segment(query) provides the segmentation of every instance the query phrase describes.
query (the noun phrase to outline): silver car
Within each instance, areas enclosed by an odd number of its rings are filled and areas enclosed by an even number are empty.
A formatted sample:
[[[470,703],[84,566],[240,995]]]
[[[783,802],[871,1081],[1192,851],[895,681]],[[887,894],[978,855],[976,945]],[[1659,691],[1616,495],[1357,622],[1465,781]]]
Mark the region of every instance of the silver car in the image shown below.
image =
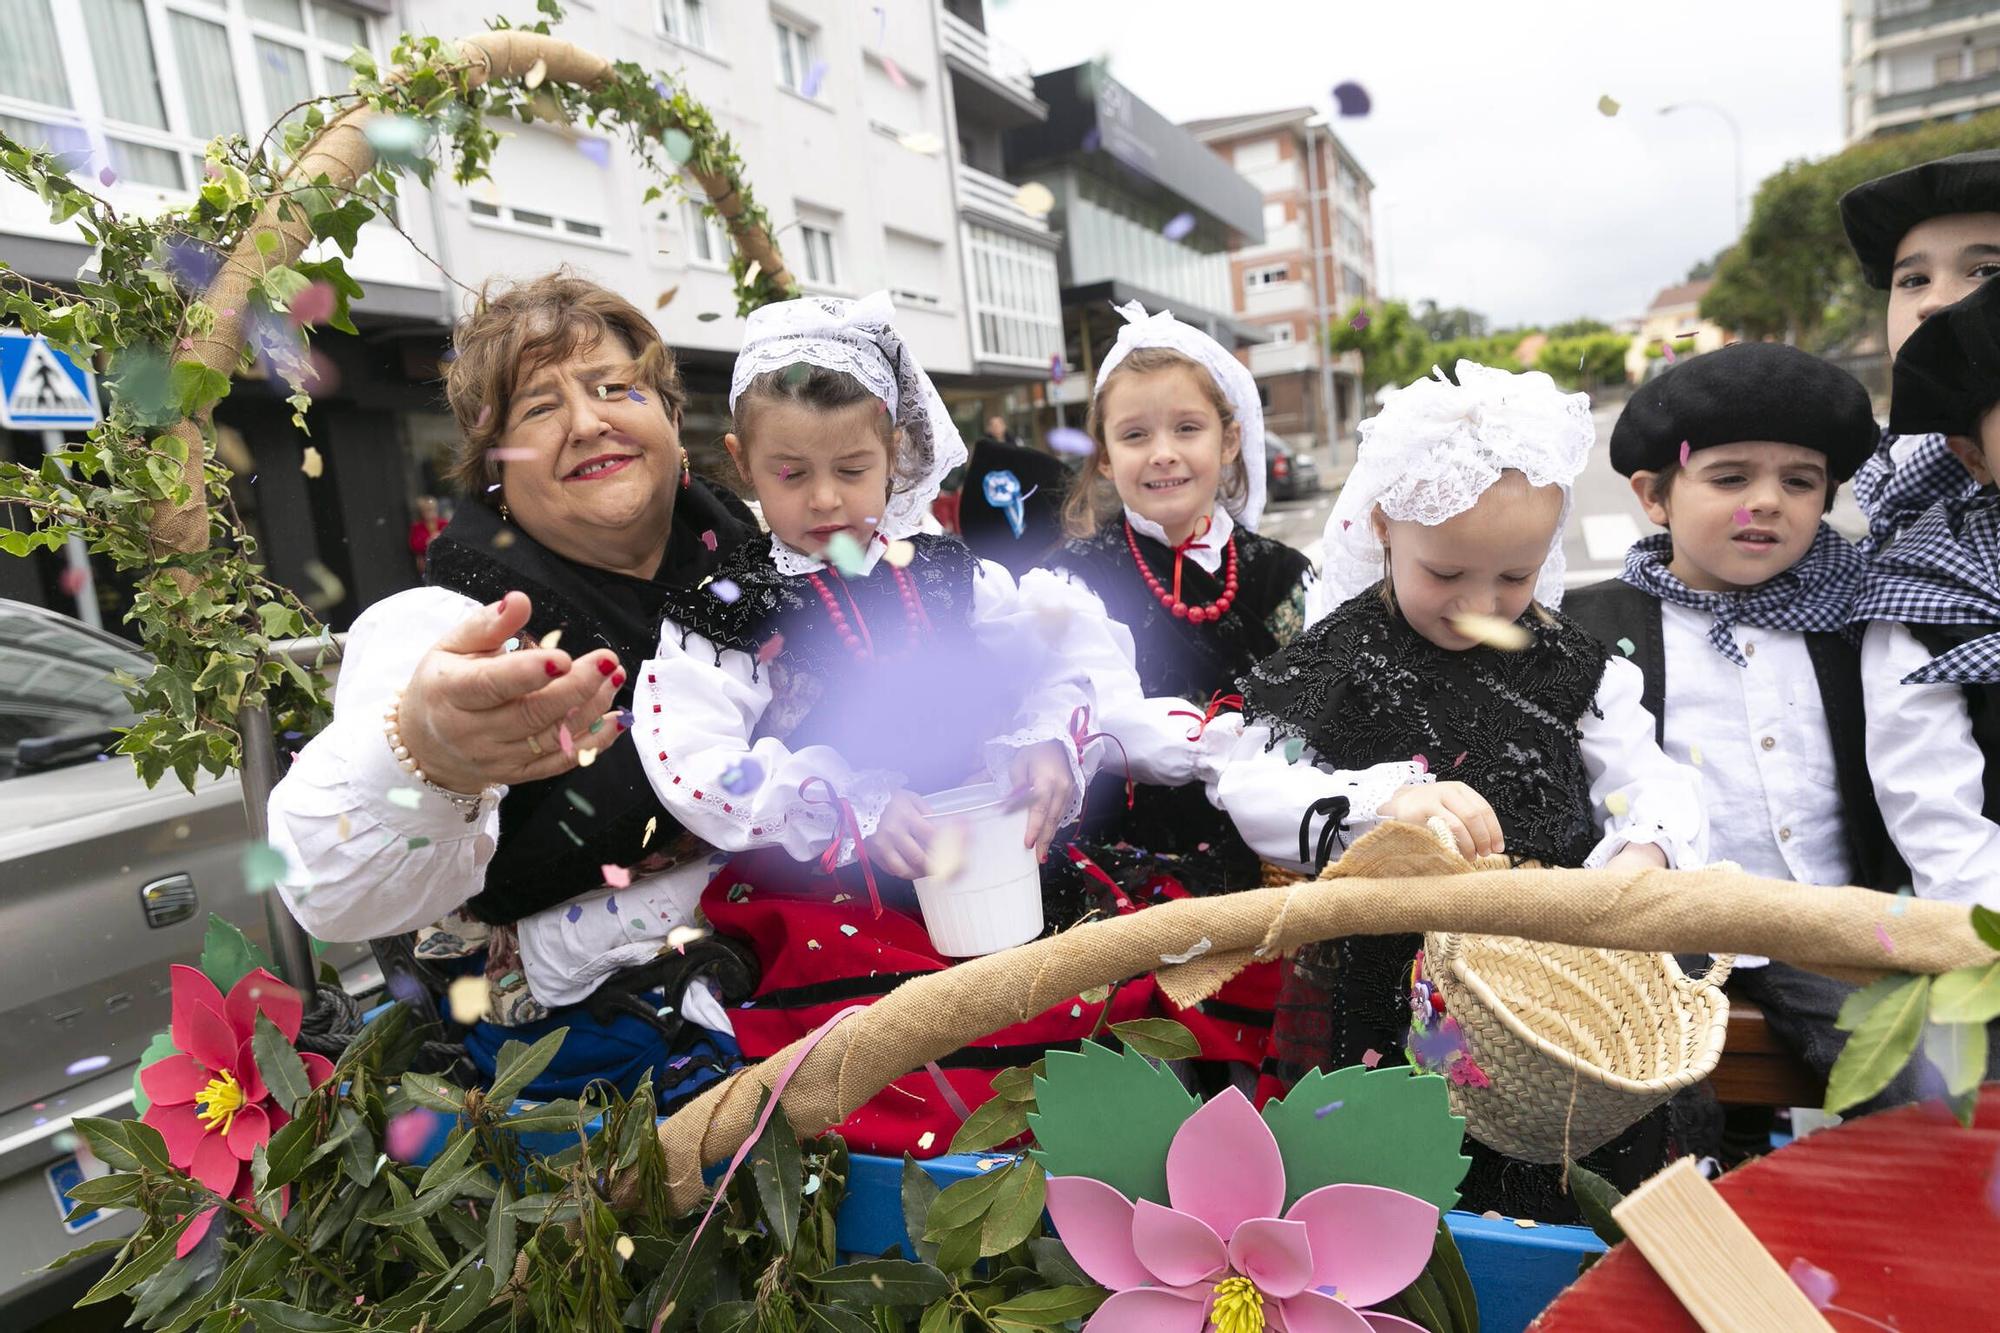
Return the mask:
[[[169,964],[197,962],[211,911],[267,945],[263,900],[245,887],[247,828],[237,776],[202,780],[191,795],[171,775],[151,790],[139,780],[128,757],[106,753],[115,729],[134,721],[112,672],[145,675],[151,662],[131,644],[49,611],[0,598],[0,1329],[23,1329],[62,1310],[105,1269],[102,1263],[31,1277],[30,1271],[85,1242],[133,1230],[133,1216],[103,1209],[67,1223],[65,1189],[94,1168],[76,1155],[73,1116],[131,1116],[135,1068],[153,1035],[169,1027]],[[375,980],[365,946],[336,945],[325,952],[353,992]]]

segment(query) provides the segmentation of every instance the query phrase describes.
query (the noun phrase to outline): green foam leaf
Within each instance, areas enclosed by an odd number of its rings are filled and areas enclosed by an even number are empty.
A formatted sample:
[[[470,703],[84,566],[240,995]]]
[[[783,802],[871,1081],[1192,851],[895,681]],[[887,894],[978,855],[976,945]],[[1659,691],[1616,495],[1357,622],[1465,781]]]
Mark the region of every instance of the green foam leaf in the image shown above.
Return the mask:
[[[1199,1106],[1171,1071],[1130,1050],[1119,1052],[1086,1040],[1077,1052],[1051,1052],[1046,1058],[1046,1072],[1036,1080],[1036,1112],[1027,1118],[1038,1145],[1033,1152],[1049,1175],[1083,1175],[1104,1182],[1135,1201],[1143,1198],[1167,1205],[1166,1156],[1174,1134]]]
[[[1355,1066],[1328,1072],[1314,1070],[1303,1076],[1285,1098],[1268,1103],[1262,1113],[1280,1148],[1287,1181],[1286,1208],[1314,1189],[1333,1183],[1368,1184],[1397,1190],[1433,1203],[1443,1213],[1454,1206],[1471,1160],[1462,1154],[1465,1120],[1451,1113],[1445,1078],[1398,1067],[1372,1070]]]
[[[134,1098],[134,1116],[143,1116],[150,1107],[150,1100],[138,1078],[148,1066],[177,1053],[168,1032],[155,1034],[143,1053],[133,1076]]]
[[[270,958],[236,926],[220,916],[212,913],[209,918],[199,969],[226,995],[234,985],[252,970],[261,967],[276,974]]]

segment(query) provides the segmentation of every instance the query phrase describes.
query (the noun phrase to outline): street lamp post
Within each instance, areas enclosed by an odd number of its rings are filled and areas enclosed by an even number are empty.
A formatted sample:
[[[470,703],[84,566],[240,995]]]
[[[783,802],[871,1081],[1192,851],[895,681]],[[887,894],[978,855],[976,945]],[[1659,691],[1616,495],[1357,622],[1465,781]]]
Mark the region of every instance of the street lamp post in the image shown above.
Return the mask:
[[[1690,100],[1666,105],[1660,108],[1658,114],[1665,115],[1687,109],[1698,109],[1710,111],[1721,117],[1731,133],[1733,151],[1733,209],[1736,232],[1740,236],[1744,228],[1743,165],[1743,151],[1740,127],[1732,114],[1720,105],[1708,101]]]

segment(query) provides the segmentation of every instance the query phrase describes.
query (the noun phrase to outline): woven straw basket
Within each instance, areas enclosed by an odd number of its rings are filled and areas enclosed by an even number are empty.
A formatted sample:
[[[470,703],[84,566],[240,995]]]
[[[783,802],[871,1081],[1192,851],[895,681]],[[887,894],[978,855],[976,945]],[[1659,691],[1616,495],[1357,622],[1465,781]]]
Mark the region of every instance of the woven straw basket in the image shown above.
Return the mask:
[[[1444,993],[1447,1013],[1459,1023],[1468,1053],[1490,1079],[1490,1086],[1449,1085],[1452,1110],[1466,1118],[1468,1132],[1489,1146],[1526,1161],[1549,1164],[1576,1159],[1611,1141],[1676,1092],[1703,1079],[1714,1069],[1723,1048],[1729,1008],[1720,986],[1732,963],[1725,957],[1700,981],[1685,976],[1671,955],[1547,944],[1508,937],[1435,932],[1425,936],[1425,972]]]

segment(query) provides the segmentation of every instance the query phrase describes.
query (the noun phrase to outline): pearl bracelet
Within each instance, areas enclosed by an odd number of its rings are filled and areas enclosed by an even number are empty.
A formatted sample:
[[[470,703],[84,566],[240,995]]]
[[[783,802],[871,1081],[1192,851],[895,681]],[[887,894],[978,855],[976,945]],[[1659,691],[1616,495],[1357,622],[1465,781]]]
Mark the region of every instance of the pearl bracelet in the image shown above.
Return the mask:
[[[492,787],[483,788],[478,794],[465,794],[445,788],[432,781],[419,766],[400,736],[400,707],[404,690],[397,688],[390,706],[384,713],[384,734],[393,756],[404,771],[410,774],[424,787],[444,799],[460,812],[467,824],[475,821],[485,800],[495,794]]]

